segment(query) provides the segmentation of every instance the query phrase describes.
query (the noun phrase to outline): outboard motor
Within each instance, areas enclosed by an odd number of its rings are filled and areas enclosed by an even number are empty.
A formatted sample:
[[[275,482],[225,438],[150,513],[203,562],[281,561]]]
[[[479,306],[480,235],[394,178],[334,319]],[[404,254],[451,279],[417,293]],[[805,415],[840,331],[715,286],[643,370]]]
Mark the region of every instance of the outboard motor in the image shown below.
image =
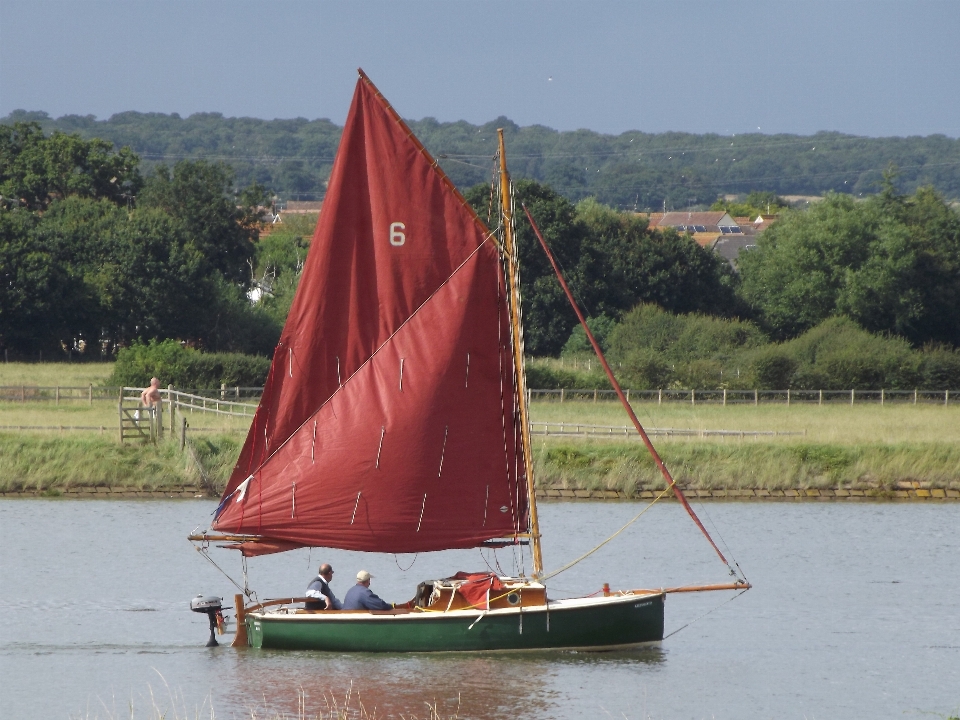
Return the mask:
[[[199,595],[191,600],[190,607],[194,612],[207,614],[209,619],[210,635],[205,647],[213,647],[219,645],[215,637],[215,631],[219,629],[222,632],[224,621],[222,613],[222,601],[220,597]]]

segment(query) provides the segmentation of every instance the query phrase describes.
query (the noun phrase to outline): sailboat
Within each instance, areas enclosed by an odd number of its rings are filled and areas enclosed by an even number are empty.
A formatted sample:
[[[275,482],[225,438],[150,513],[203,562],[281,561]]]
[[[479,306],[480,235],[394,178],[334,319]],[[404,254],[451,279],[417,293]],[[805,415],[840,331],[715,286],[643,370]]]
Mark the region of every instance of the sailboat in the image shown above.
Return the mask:
[[[663,638],[666,589],[613,591],[582,598],[550,599],[542,561],[525,384],[519,274],[510,183],[500,131],[499,171],[500,221],[490,230],[361,69],[322,209],[293,304],[273,358],[258,410],[208,530],[190,536],[203,551],[218,541],[250,558],[309,546],[396,554],[480,547],[513,547],[529,554],[531,567],[511,577],[489,572],[460,572],[421,583],[411,603],[386,611],[306,611],[301,597],[255,602],[247,588],[237,597],[237,646],[338,651],[404,652],[563,649],[608,650],[658,642]],[[698,589],[743,588],[740,582]]]

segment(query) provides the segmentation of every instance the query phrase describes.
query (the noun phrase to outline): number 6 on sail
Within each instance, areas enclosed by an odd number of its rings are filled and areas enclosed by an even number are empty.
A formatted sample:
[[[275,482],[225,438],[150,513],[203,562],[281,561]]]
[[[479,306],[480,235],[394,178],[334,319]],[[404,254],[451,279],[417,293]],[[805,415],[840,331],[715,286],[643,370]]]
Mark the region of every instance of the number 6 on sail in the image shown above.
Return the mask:
[[[401,222],[393,222],[390,226],[390,244],[394,246],[404,246],[406,238],[404,232],[405,228],[405,224]]]

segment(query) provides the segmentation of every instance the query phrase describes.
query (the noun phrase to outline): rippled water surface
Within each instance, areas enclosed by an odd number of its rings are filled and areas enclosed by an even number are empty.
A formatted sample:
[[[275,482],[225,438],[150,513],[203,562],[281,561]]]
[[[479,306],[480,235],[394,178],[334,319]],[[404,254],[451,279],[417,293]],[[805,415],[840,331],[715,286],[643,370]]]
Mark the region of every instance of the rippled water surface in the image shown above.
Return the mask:
[[[155,706],[178,718],[210,717],[247,718],[282,713],[295,717],[301,688],[309,711],[318,712],[332,695],[340,701],[352,686],[376,717],[426,716],[425,702],[437,703],[445,714],[466,718],[894,718],[956,713],[960,702],[960,504],[727,503],[698,506],[708,526],[718,533],[756,588],[730,602],[731,592],[667,598],[666,639],[660,648],[611,654],[347,655],[205,648],[207,617],[189,612],[188,599],[199,593],[232,597],[235,588],[184,539],[198,524],[204,528],[214,504],[206,501],[104,501],[0,500],[0,718],[131,718],[148,718]],[[550,582],[551,596],[592,593],[605,582],[623,588],[726,581],[725,568],[676,504],[660,504],[601,552]],[[265,598],[300,594],[323,559],[338,570],[332,587],[342,597],[360,567],[374,573],[373,589],[387,600],[409,600],[418,581],[493,564],[495,556],[474,550],[399,557],[335,551],[303,550],[250,561],[249,582]],[[635,515],[642,506],[629,503],[554,503],[540,506],[548,570],[576,557]],[[240,578],[240,560],[228,550],[212,554],[232,576]],[[514,570],[513,553],[501,550],[496,558],[505,572]]]

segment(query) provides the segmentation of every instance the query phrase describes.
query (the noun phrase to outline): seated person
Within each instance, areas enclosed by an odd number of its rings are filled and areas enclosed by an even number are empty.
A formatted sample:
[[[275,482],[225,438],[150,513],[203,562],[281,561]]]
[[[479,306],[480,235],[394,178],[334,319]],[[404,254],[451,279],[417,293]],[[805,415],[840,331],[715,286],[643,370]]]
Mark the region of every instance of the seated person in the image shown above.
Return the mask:
[[[390,610],[395,606],[382,600],[369,589],[371,577],[369,572],[362,570],[357,574],[357,584],[348,591],[343,602],[343,610]]]
[[[305,610],[342,609],[342,604],[335,596],[329,586],[334,572],[329,564],[324,563],[319,568],[318,575],[309,585],[305,594],[309,599],[305,604]]]

